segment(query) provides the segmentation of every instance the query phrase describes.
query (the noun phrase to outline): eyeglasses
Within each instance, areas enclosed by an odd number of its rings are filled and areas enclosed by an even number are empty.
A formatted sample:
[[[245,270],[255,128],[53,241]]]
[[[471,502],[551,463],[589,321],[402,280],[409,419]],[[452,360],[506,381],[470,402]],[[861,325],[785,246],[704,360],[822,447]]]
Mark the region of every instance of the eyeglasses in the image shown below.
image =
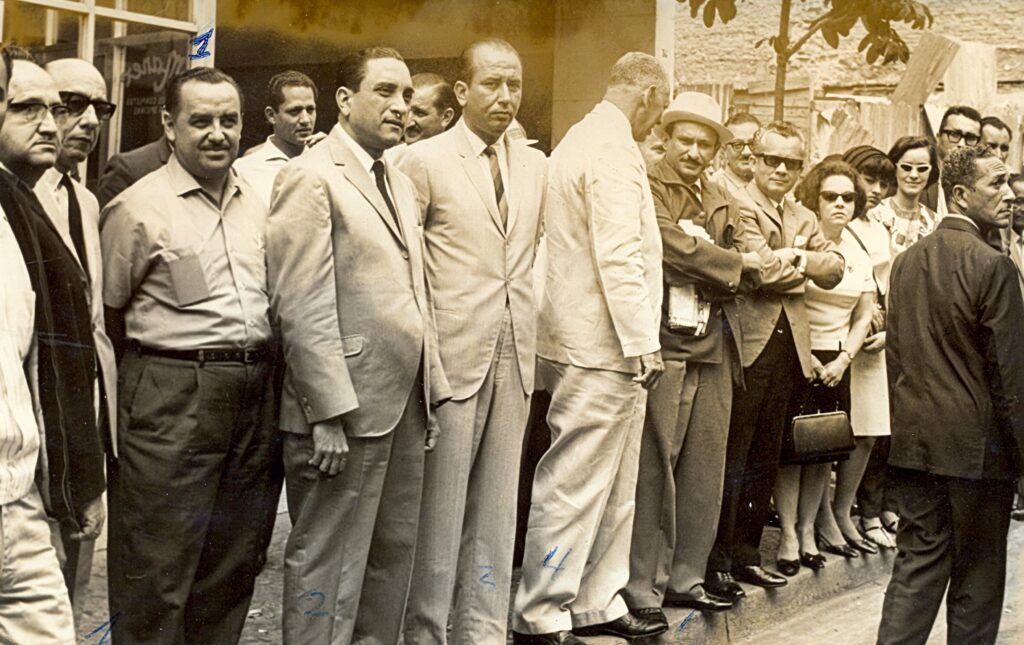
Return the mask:
[[[818,195],[827,202],[834,202],[841,198],[844,203],[853,203],[856,198],[856,192],[846,192],[840,193],[829,191],[822,191]]]
[[[756,153],[754,156],[760,159],[769,167],[776,168],[780,165],[784,164],[787,170],[791,172],[799,171],[803,168],[804,162],[802,159],[796,159],[772,155],[769,155]]]
[[[733,152],[740,153],[746,147],[752,146],[753,139],[734,139],[726,144]]]
[[[111,118],[116,110],[116,104],[100,99],[90,99],[88,96],[74,92],[65,91],[59,93],[61,100],[67,107],[71,116],[81,116],[89,106],[92,105],[97,117],[101,121],[105,121]]]
[[[986,146],[994,152],[1001,152],[1005,153],[1008,152],[1010,147],[1009,144],[1004,144],[990,143]]]
[[[1012,201],[1013,208],[1020,209],[1024,209],[1024,196],[1014,198]]]
[[[28,101],[24,102],[11,102],[8,106],[8,114],[14,114],[31,123],[37,123],[42,121],[47,111],[53,116],[54,120],[59,121],[64,119],[68,116],[69,110],[64,104],[60,103],[48,105],[40,101]]]
[[[972,146],[977,145],[980,140],[980,136],[976,134],[963,132],[958,130],[948,129],[944,129],[939,132],[944,136],[952,143],[959,143],[963,139],[968,146]]]
[[[926,175],[930,173],[932,166],[928,164],[916,165],[908,163],[898,163],[898,169],[905,173],[911,173],[915,171],[921,175]]]

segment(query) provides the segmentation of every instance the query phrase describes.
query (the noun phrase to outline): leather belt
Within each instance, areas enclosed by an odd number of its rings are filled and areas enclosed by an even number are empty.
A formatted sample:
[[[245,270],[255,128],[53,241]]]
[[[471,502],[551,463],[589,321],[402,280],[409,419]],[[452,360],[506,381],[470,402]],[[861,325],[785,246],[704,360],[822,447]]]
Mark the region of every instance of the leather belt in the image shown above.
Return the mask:
[[[190,361],[202,363],[232,363],[253,364],[261,362],[267,359],[270,353],[266,346],[243,348],[215,348],[192,350],[168,350],[152,348],[144,346],[132,340],[130,347],[139,354],[179,360]]]

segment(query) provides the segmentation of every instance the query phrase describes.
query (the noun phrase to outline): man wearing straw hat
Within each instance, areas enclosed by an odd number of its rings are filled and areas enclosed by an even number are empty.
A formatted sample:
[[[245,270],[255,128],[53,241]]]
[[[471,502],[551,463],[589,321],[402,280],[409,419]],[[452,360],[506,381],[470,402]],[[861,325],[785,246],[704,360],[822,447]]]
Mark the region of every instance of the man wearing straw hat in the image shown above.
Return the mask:
[[[659,388],[650,392],[642,438],[629,576],[625,597],[633,613],[664,620],[661,605],[690,607],[709,612],[732,608],[732,600],[709,594],[702,586],[707,559],[714,541],[721,501],[733,382],[741,376],[741,336],[734,295],[740,289],[758,284],[762,260],[756,252],[744,252],[744,231],[739,209],[720,186],[701,177],[720,148],[734,137],[720,122],[721,108],[711,96],[688,91],[677,96],[662,117],[659,134],[665,145],[665,155],[648,173],[662,240],[665,293],[659,333],[666,368]]]

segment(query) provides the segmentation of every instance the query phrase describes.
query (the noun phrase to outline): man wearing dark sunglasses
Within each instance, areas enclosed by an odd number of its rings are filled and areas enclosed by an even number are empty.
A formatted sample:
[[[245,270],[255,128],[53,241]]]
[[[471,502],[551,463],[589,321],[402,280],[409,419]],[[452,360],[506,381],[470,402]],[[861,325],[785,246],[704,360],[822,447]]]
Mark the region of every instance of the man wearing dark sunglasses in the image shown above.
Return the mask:
[[[106,101],[107,87],[103,76],[93,65],[83,59],[67,58],[49,62],[45,68],[53,80],[67,115],[56,123],[59,141],[54,165],[48,167],[32,189],[46,214],[60,235],[68,252],[77,263],[89,294],[91,336],[95,347],[95,364],[98,370],[92,390],[100,437],[111,447],[116,409],[115,401],[117,378],[113,347],[105,331],[102,297],[102,269],[99,233],[99,207],[96,197],[76,178],[79,164],[86,160],[98,142],[101,126],[114,111],[114,105]],[[63,568],[73,606],[79,611],[84,600],[84,589],[90,577],[94,540],[72,540],[68,531],[64,529],[61,534],[65,557]],[[113,473],[116,465],[108,448],[108,473]],[[117,558],[109,558],[116,568]]]
[[[1005,163],[1009,155],[1011,141],[1012,141],[1012,130],[1005,122],[998,117],[994,116],[986,116],[981,121],[981,134],[980,145],[990,150],[992,154]]]

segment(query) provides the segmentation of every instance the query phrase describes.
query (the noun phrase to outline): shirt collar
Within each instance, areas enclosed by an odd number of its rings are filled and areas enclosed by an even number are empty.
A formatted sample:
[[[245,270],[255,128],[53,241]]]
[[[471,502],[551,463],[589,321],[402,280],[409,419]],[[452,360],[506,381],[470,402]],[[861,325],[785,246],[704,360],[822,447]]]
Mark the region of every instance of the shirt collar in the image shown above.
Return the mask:
[[[47,169],[39,180],[39,183],[51,193],[58,191],[60,188],[60,184],[65,175],[52,166]]]
[[[948,218],[953,218],[963,220],[968,222],[976,229],[980,232],[980,228],[976,222],[965,216],[961,214],[957,213],[950,212],[945,216]]]
[[[259,156],[263,161],[272,161],[281,160],[287,162],[291,158],[274,144],[271,136],[268,136],[265,143],[255,154]]]
[[[367,173],[372,175],[372,166],[376,160],[353,138],[347,132],[339,123],[333,127],[337,130],[342,140],[348,147],[361,165]],[[383,163],[383,154],[380,159]]]
[[[180,163],[176,155],[172,153],[165,167],[169,177],[171,186],[175,193],[179,197],[198,190],[205,193],[205,191],[195,178]],[[224,196],[222,200],[222,205],[227,203],[227,198],[241,191],[241,187],[237,179],[236,171],[230,167],[224,189]]]
[[[463,128],[475,157],[480,157],[489,144],[485,142],[474,132],[470,129],[464,118],[461,118],[459,122]],[[501,154],[503,151],[505,135],[503,134],[494,144],[490,144],[495,150],[497,154]]]

